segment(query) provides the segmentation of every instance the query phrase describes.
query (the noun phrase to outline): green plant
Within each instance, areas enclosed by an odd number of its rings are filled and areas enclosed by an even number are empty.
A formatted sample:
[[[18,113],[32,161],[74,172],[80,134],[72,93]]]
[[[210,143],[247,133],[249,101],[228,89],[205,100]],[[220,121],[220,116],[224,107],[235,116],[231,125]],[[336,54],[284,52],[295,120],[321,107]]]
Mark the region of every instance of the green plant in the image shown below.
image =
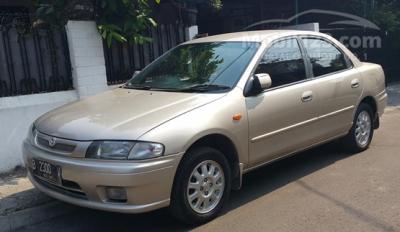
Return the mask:
[[[146,36],[146,29],[150,27],[155,27],[157,24],[154,19],[150,16],[151,8],[149,4],[149,0],[37,0],[36,3],[37,8],[36,13],[37,19],[34,24],[34,26],[45,24],[49,24],[55,26],[62,26],[66,24],[68,20],[74,19],[85,20],[96,20],[98,30],[103,39],[104,39],[110,47],[113,40],[120,42],[132,41],[136,43],[144,43],[152,40]],[[160,4],[160,0],[153,0],[156,4]]]
[[[394,1],[395,2],[387,1],[389,2],[384,2],[378,5],[377,9],[373,11],[371,19],[379,26],[386,31],[390,32],[394,32],[399,31],[400,23],[400,11],[399,6],[398,4],[396,8],[396,2]]]
[[[102,37],[106,40],[108,45],[110,46],[113,39],[120,42],[132,41],[140,44],[151,41],[151,38],[144,35],[145,30],[150,27],[155,27],[157,24],[154,19],[150,16],[151,10],[147,0],[101,0],[97,7],[98,16],[97,20],[98,29]],[[161,0],[155,0],[158,5]]]
[[[157,26],[157,22],[150,16],[151,12],[151,8],[150,3],[160,4],[160,0],[33,0],[36,7],[36,19],[33,25],[36,26],[46,24],[54,26],[64,26],[68,20],[96,20],[98,30],[103,39],[106,41],[108,46],[111,46],[112,41],[124,42],[131,41],[140,44],[151,41],[150,37],[146,36],[146,29]],[[208,4],[215,9],[220,9],[222,6],[222,0],[175,0],[184,5]]]

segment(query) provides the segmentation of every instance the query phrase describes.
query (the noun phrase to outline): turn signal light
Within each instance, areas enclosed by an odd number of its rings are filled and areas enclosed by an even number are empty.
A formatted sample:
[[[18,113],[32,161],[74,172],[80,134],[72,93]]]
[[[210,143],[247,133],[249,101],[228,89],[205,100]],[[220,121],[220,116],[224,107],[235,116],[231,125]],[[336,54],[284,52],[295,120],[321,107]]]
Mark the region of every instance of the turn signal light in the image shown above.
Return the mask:
[[[233,115],[232,119],[235,121],[240,121],[242,117],[242,115],[240,114],[237,114]]]

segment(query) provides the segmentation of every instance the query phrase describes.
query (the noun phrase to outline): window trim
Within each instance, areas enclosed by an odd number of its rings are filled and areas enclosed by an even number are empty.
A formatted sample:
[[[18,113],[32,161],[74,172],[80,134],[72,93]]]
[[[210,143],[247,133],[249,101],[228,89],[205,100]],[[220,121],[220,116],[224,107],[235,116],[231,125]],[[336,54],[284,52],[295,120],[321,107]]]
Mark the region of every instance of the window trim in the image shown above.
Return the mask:
[[[277,39],[273,41],[267,46],[259,57],[256,64],[252,69],[251,73],[246,82],[246,86],[248,83],[255,74],[255,72],[262,60],[265,55],[273,45],[279,42],[287,40],[294,39],[297,41],[300,51],[302,58],[304,62],[306,74],[305,79],[295,82],[284,85],[279,86],[272,88],[266,89],[258,95],[257,96],[258,96],[264,93],[275,90],[280,89],[299,84],[313,80],[313,79],[310,72],[309,61],[305,55],[300,38],[298,35],[292,35],[288,36],[285,36]],[[245,88],[243,91],[244,97],[245,95]]]
[[[318,79],[344,72],[351,70],[354,68],[354,64],[345,52],[333,42],[321,36],[313,35],[300,35],[299,37],[298,35],[299,42],[304,49],[304,54],[310,66],[310,79],[315,80],[313,79]],[[306,49],[304,45],[303,39],[309,39],[307,38],[314,39],[318,39],[330,44],[338,50],[343,55],[346,65],[346,69],[343,69],[333,72],[318,76],[314,76],[313,70],[310,57],[309,57]]]
[[[324,37],[316,35],[310,35],[295,35],[285,36],[277,39],[273,41],[265,48],[263,52],[258,59],[256,64],[252,69],[251,73],[246,82],[245,86],[249,83],[256,70],[261,61],[266,53],[275,43],[285,40],[292,39],[296,39],[300,47],[301,52],[304,62],[305,60],[306,75],[306,79],[296,82],[291,83],[289,84],[267,89],[262,92],[256,96],[245,96],[245,89],[244,87],[243,93],[245,97],[256,97],[267,92],[276,90],[311,81],[326,77],[331,75],[335,75],[341,73],[346,72],[355,68],[355,66],[353,62],[345,52],[338,46],[335,43]],[[344,55],[347,67],[347,69],[345,69],[315,77],[313,73],[312,66],[310,59],[307,54],[302,38],[311,38],[320,39],[326,42],[332,44],[336,48]]]

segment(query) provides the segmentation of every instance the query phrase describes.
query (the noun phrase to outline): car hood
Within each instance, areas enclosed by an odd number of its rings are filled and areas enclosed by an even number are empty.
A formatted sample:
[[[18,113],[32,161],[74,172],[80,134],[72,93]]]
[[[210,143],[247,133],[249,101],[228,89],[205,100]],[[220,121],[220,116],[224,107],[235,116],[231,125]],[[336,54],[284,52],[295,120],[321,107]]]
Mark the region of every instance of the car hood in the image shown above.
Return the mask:
[[[132,90],[118,88],[83,100],[68,104],[45,114],[36,120],[35,125],[40,132],[57,137],[76,140],[100,140],[104,139],[117,140],[135,140],[148,131],[161,124],[193,109],[209,103],[216,100],[225,94],[204,94],[165,92],[158,91]]]

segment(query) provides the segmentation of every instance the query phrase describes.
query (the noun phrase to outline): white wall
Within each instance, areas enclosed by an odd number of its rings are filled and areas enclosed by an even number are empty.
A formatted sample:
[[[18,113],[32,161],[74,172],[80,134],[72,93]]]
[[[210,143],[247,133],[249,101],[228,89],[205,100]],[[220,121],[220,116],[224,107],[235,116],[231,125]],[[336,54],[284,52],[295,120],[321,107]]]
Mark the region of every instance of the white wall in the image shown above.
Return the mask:
[[[103,45],[101,37],[97,30],[95,22],[91,21],[69,21],[65,27],[67,35],[70,54],[72,72],[73,86],[78,92],[80,98],[82,98],[104,91],[108,89],[107,83],[106,70]]]
[[[64,91],[60,92],[28,95],[13,97],[4,97],[0,98],[0,173],[6,172],[11,170],[15,167],[22,164],[22,153],[21,149],[22,141],[27,137],[28,129],[34,120],[41,115],[59,106],[78,99],[78,95],[76,91]]]
[[[57,107],[72,101],[102,92],[108,89],[107,82],[105,62],[102,40],[97,30],[95,22],[91,21],[69,21],[66,26],[66,30],[70,55],[73,84],[75,90],[41,94],[28,95],[12,97],[6,97],[0,98],[0,173],[9,171],[19,165],[22,165],[22,156],[21,145],[27,134],[31,123],[39,116]]]
[[[21,150],[22,142],[26,137],[29,128],[33,121],[41,115],[57,107],[72,101],[87,97],[109,89],[117,88],[119,85],[111,86],[107,86],[107,82],[105,62],[102,40],[97,30],[95,22],[91,21],[69,21],[65,27],[67,35],[70,54],[73,84],[75,90],[41,94],[28,95],[12,97],[0,97],[0,173],[6,172],[11,170],[17,166],[22,164],[22,152]],[[191,38],[197,34],[197,25],[189,28],[188,34]]]
[[[87,97],[109,89],[107,82],[105,62],[102,40],[97,30],[95,22],[91,21],[69,21],[66,26],[66,30],[70,55],[73,85],[75,90],[41,94],[37,94],[11,97],[4,97],[0,98],[0,173],[6,172],[11,170],[17,166],[22,164],[22,142],[26,137],[29,128],[33,121],[41,115],[57,107],[78,99]]]
[[[194,39],[197,34],[198,36],[198,26],[196,25],[188,27],[186,29],[186,40],[190,40]]]

